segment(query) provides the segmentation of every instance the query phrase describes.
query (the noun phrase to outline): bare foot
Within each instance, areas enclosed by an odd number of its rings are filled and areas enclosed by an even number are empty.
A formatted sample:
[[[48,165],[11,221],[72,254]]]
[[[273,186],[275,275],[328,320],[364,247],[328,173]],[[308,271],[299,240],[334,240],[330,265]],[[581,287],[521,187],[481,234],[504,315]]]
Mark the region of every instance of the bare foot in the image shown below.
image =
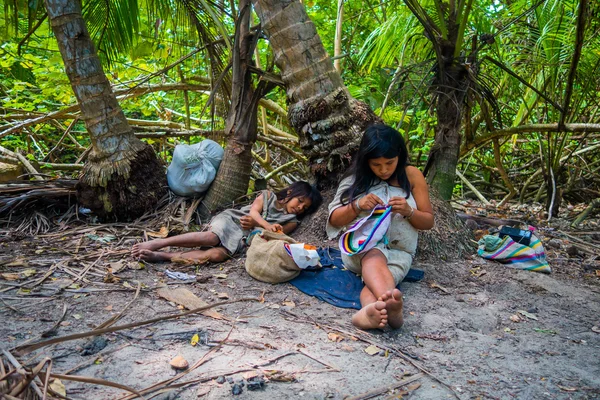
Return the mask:
[[[172,255],[173,254],[164,252],[147,250],[148,249],[142,249],[141,251],[140,249],[139,259],[146,261],[153,262],[170,261],[172,257]]]
[[[403,304],[402,293],[396,288],[391,291],[387,291],[377,300],[385,302],[388,316],[388,322],[391,327],[395,329],[400,328],[403,324]]]
[[[146,250],[155,251],[161,248],[160,240],[154,240],[145,242],[139,243],[137,243],[133,245],[131,255],[132,253],[132,257],[137,258],[135,259],[140,258],[142,250]]]
[[[353,315],[352,320],[353,325],[361,329],[368,329],[383,328],[387,323],[387,318],[386,303],[382,301],[378,301],[365,306]]]

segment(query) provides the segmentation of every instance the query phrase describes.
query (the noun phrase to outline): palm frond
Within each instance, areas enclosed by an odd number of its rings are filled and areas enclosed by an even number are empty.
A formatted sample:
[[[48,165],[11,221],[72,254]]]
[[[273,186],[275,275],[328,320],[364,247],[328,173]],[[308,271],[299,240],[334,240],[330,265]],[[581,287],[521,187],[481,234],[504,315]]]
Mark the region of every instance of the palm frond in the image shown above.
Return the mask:
[[[82,12],[92,39],[96,44],[100,55],[105,62],[109,63],[113,60],[118,59],[119,55],[127,52],[131,49],[135,35],[139,28],[138,20],[139,16],[138,4],[137,0],[89,0],[84,3]]]

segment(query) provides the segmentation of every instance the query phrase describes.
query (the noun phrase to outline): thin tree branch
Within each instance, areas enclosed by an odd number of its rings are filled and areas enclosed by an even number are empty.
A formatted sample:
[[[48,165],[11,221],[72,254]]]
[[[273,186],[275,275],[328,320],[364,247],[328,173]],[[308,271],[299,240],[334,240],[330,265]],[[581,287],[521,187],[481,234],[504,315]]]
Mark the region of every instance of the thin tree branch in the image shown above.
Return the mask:
[[[555,107],[559,111],[563,112],[563,107],[558,104],[558,103],[551,99],[545,94],[533,86],[509,68],[500,62],[488,56],[484,56],[481,61],[488,60],[498,67],[500,68],[515,78],[524,85],[528,87]]]
[[[573,90],[573,83],[574,81],[578,63],[581,57],[581,51],[583,44],[586,19],[585,17],[587,9],[588,0],[580,0],[578,13],[574,53],[571,60],[571,64],[566,85],[565,96],[563,107],[558,124],[562,127],[563,126],[568,112]]]

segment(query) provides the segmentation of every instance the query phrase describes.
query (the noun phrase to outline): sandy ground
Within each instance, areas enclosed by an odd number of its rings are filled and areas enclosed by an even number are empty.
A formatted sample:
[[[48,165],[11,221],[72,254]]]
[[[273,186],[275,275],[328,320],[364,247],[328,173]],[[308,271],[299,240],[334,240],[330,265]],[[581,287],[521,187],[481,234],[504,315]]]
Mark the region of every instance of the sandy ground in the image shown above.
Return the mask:
[[[184,284],[164,276],[166,267],[195,274],[196,267],[183,268],[168,264],[146,264],[143,269],[125,269],[116,274],[119,282],[103,283],[107,268],[119,260],[131,261],[126,251],[138,237],[119,237],[105,244],[100,239],[108,234],[99,228],[86,234],[68,234],[0,243],[0,273],[12,273],[35,267],[38,279],[51,268],[56,268],[49,278],[29,292],[12,286],[26,281],[0,280],[0,347],[17,355],[16,346],[41,340],[39,335],[59,321],[65,305],[69,307],[55,337],[91,330],[118,313],[132,300],[139,281],[144,289],[116,325],[184,312],[177,305],[157,296],[157,285],[164,283],[171,289],[183,286],[210,304],[223,299],[258,298],[264,293],[264,301],[243,301],[216,307],[227,319],[215,319],[197,314],[103,335],[108,344],[98,354],[86,355],[85,347],[90,339],[80,339],[49,346],[18,357],[21,363],[31,366],[46,356],[53,359],[53,372],[100,378],[141,390],[178,375],[168,362],[179,354],[193,367],[171,385],[172,391],[150,393],[144,398],[177,399],[217,399],[235,397],[246,399],[341,399],[393,384],[425,371],[411,386],[384,392],[378,398],[445,399],[600,399],[600,278],[596,265],[549,251],[552,275],[515,270],[475,257],[453,262],[419,262],[414,266],[425,271],[424,281],[402,284],[405,304],[405,326],[399,330],[360,332],[349,323],[353,311],[334,307],[302,293],[289,284],[271,285],[255,281],[245,273],[242,259],[196,268],[202,282]],[[122,399],[128,394],[125,390],[94,384],[63,380],[69,399]],[[255,374],[272,376],[260,390],[250,391],[246,382],[239,397],[232,394],[235,384]],[[75,275],[87,270],[77,285],[68,287]],[[192,347],[190,340],[198,332],[200,343]],[[223,374],[233,381],[221,383]]]

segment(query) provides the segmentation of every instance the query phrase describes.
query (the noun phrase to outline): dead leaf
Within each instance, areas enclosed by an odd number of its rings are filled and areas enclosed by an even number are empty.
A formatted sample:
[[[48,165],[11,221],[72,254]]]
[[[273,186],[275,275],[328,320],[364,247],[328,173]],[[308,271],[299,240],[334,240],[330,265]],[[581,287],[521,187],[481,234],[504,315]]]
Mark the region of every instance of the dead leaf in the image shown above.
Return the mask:
[[[517,312],[522,315],[530,319],[534,320],[538,320],[537,316],[534,314],[528,312],[524,310],[518,310]]]
[[[190,342],[190,343],[192,346],[196,346],[198,344],[199,340],[199,336],[196,332],[196,334],[194,334]]]
[[[521,318],[517,315],[515,314],[510,316],[510,320],[517,323],[521,321]]]
[[[296,381],[295,375],[291,373],[277,370],[266,370],[262,372],[264,372],[266,377],[271,381],[280,382],[292,382]]]
[[[104,308],[104,309],[108,311],[112,311],[113,310],[113,306],[111,305],[109,305]]]
[[[190,291],[188,289],[182,288],[171,289],[165,286],[158,289],[157,292],[158,296],[172,302],[182,305],[189,310],[207,306],[208,304],[195,295]],[[211,309],[209,309],[202,312],[203,315],[218,319],[223,319],[222,315]]]
[[[367,354],[371,355],[375,355],[379,353],[382,350],[378,348],[378,347],[374,345],[371,345],[364,349],[364,350]]]
[[[2,273],[0,275],[4,280],[11,281],[15,281],[21,279],[22,279],[18,273]]]
[[[560,385],[557,385],[561,390],[569,392],[574,392],[578,391],[578,388],[572,387],[568,387]]]
[[[229,297],[227,293],[223,292],[219,293],[217,293],[217,297],[220,299],[229,299]]]
[[[221,273],[219,274],[213,274],[214,277],[218,279],[225,279],[229,276],[227,274]]]
[[[138,262],[129,262],[128,265],[129,268],[135,270],[140,270],[145,268],[145,263],[140,261],[136,261]]]
[[[250,379],[258,376],[258,372],[256,371],[248,371],[243,374],[242,375],[244,379],[248,381]]]
[[[66,397],[66,389],[64,385],[60,379],[56,379],[49,385],[50,389],[64,397]]]
[[[25,279],[31,276],[36,274],[36,269],[32,268],[31,269],[27,269],[16,273],[4,273],[0,274],[0,276],[4,279],[8,281],[20,280]]]
[[[130,289],[134,289],[134,288],[129,282],[125,281],[123,284],[123,286]]]
[[[208,394],[209,394],[212,389],[210,386],[206,385],[199,387],[196,393],[196,398],[200,398]]]
[[[116,274],[123,270],[127,267],[127,263],[125,261],[121,260],[118,261],[109,263],[109,267],[111,268],[113,274]]]
[[[62,321],[61,323],[60,321],[60,326],[70,326],[71,324],[71,322],[67,321]]]
[[[287,306],[291,308],[294,308],[296,306],[294,302],[290,300],[287,300],[282,302],[282,305]]]
[[[83,317],[79,314],[74,314],[73,317],[74,318],[77,320],[81,319]]]
[[[277,304],[273,304],[269,306],[270,308],[274,309],[278,309],[281,307]]]
[[[331,341],[336,342],[340,342],[345,339],[344,338],[344,337],[340,335],[333,332],[329,332],[328,335],[328,339]]]
[[[103,281],[106,283],[118,283],[120,280],[121,279],[112,274],[112,271],[110,267],[107,271],[107,274],[104,276]]]
[[[432,288],[436,288],[447,294],[450,294],[450,292],[449,290],[434,282],[435,283],[431,283],[430,286]]]
[[[26,267],[29,265],[25,257],[19,256],[10,261],[1,265],[5,267]]]
[[[341,348],[341,350],[348,352],[353,352],[356,350],[351,346],[347,345],[343,345]]]
[[[169,232],[168,228],[166,226],[162,226],[158,232],[154,231],[148,231],[146,232],[148,236],[156,238],[165,238],[168,236]]]

